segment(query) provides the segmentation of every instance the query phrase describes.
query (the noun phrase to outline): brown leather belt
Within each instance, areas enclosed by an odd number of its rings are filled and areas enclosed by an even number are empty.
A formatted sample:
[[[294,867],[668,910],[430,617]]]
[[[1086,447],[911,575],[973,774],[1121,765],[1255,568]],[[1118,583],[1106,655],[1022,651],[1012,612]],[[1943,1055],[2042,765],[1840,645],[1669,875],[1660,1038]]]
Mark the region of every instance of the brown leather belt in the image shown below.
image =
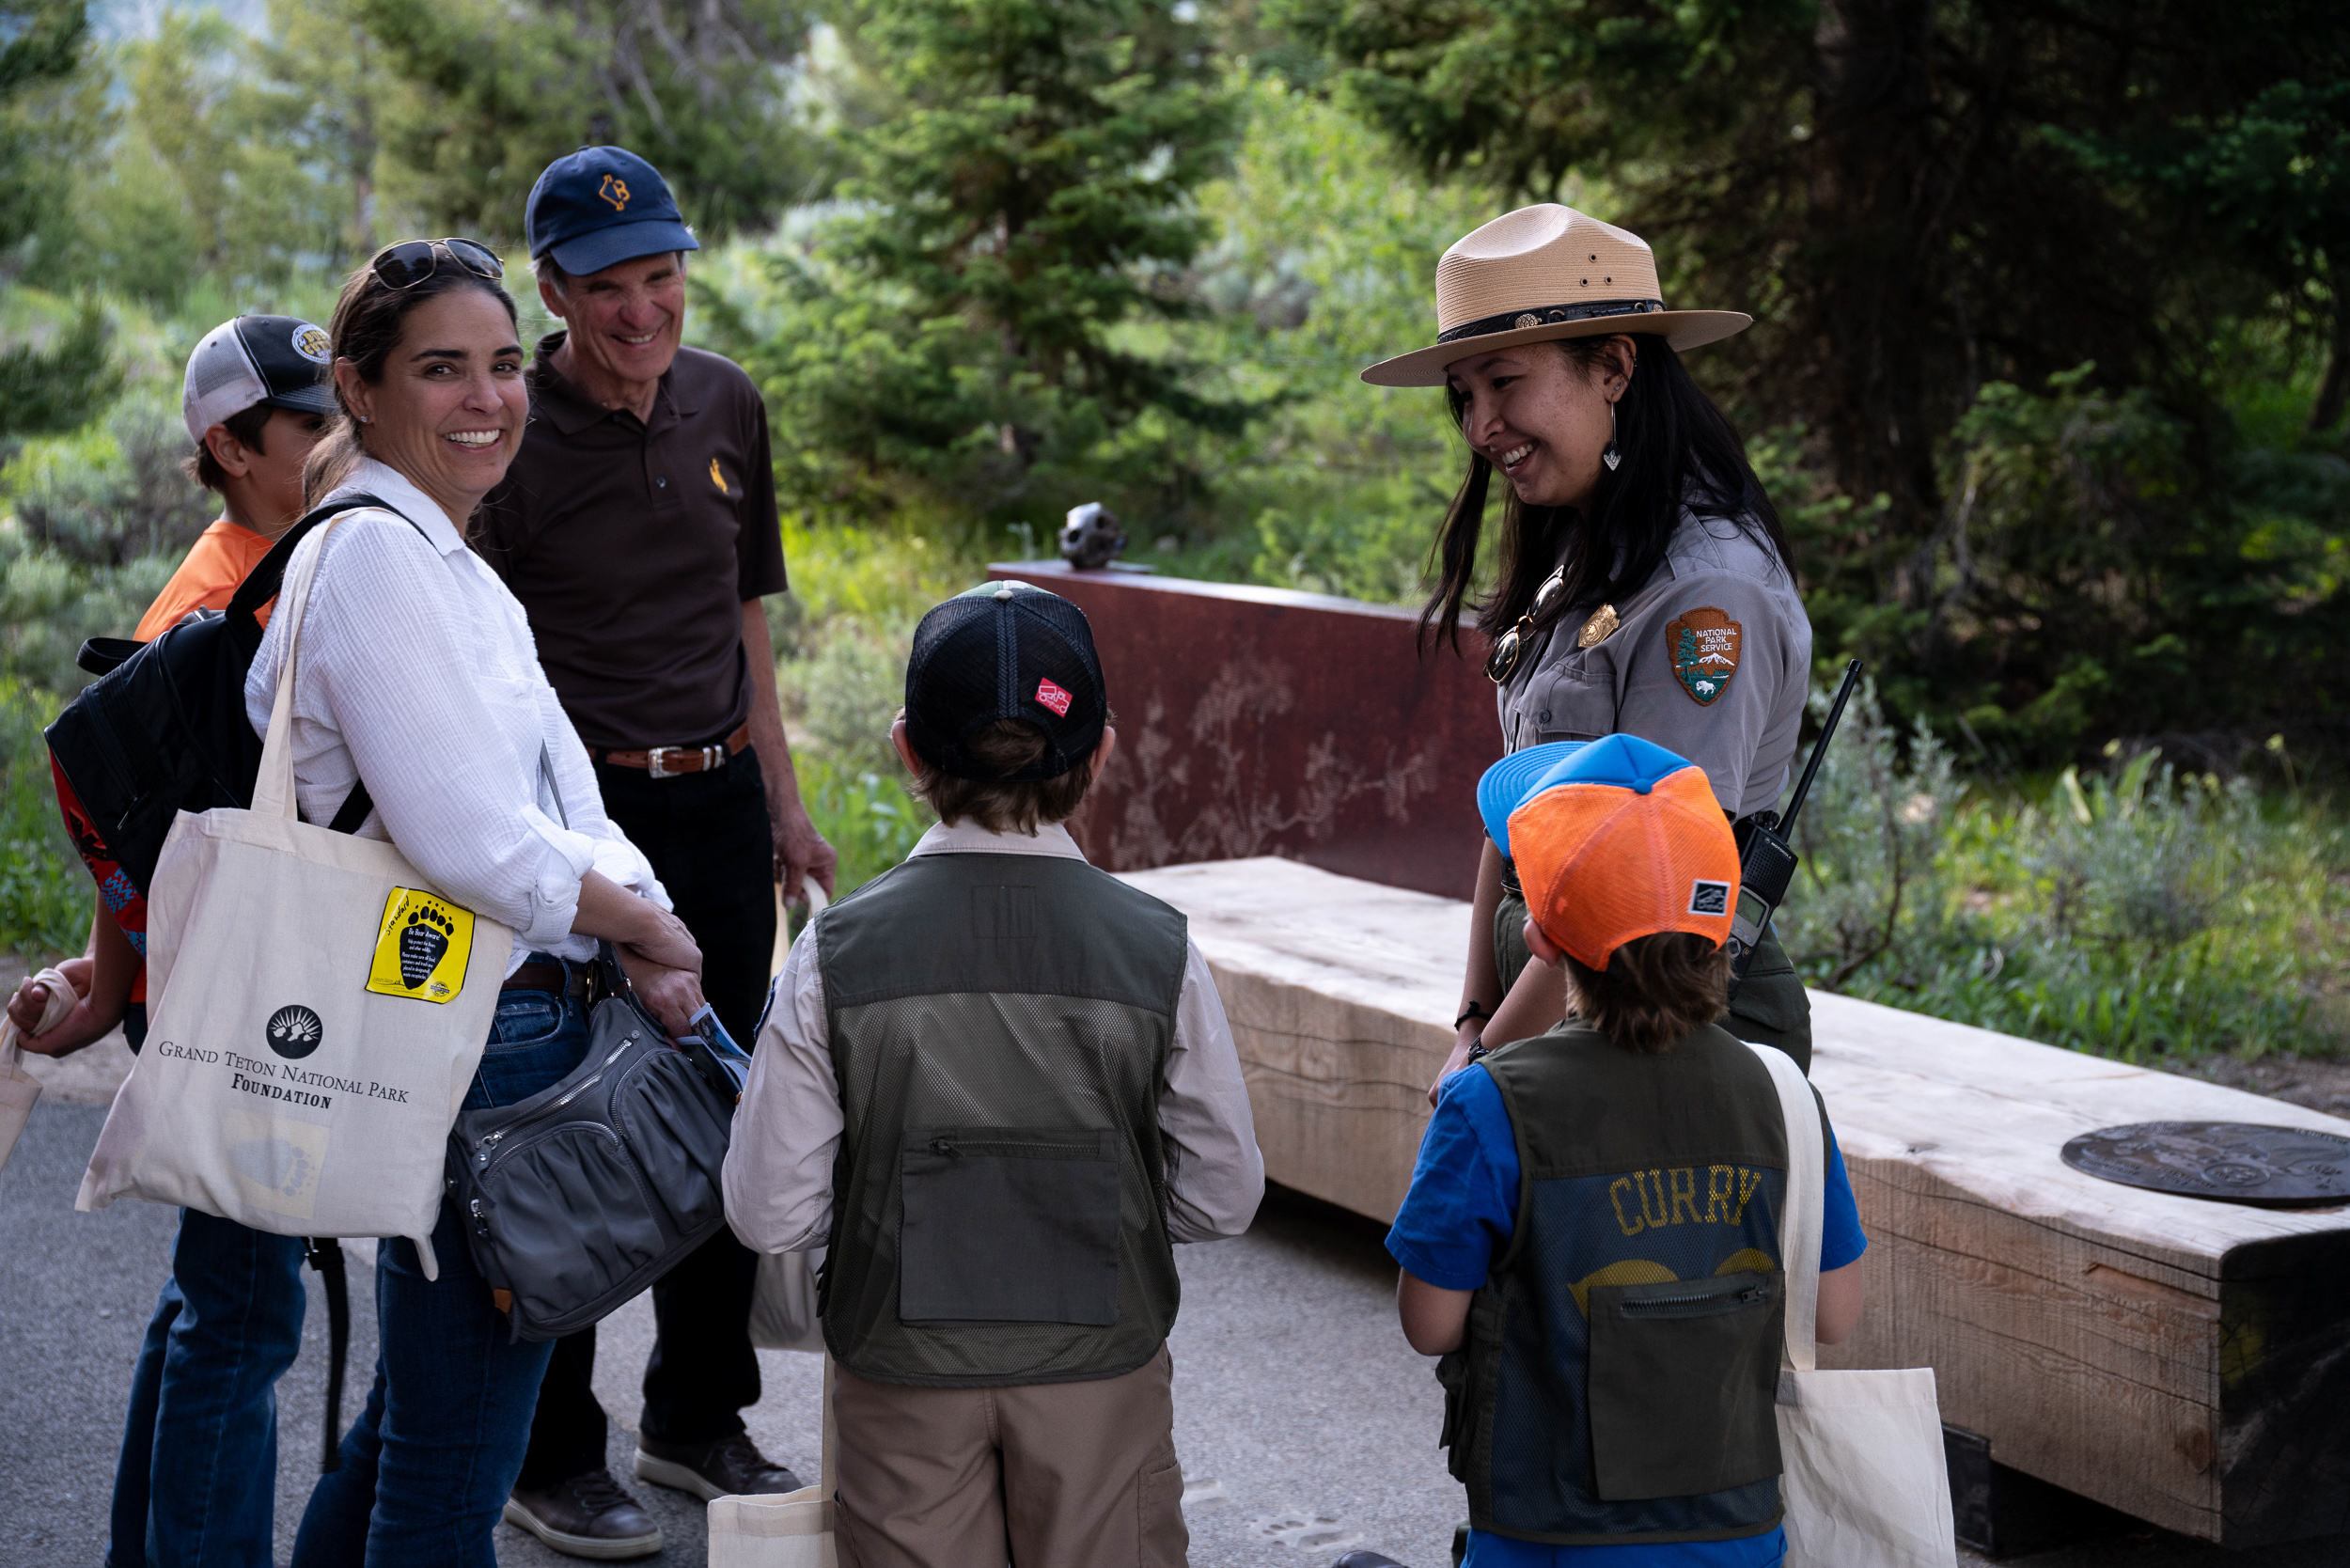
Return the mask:
[[[715,770],[750,745],[747,722],[719,744],[700,746],[658,746],[637,750],[601,750],[593,753],[598,761],[626,768],[647,770],[654,779]]]
[[[592,971],[585,965],[573,966],[567,980],[565,966],[559,964],[525,963],[505,979],[501,991],[534,990],[584,997],[590,994]]]

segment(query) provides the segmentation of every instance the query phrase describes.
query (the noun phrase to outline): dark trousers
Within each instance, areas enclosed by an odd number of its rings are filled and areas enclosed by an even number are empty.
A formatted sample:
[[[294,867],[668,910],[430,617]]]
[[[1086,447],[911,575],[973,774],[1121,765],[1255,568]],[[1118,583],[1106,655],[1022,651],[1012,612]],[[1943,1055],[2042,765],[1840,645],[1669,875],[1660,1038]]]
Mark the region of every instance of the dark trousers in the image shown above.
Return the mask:
[[[741,1047],[750,1050],[767,993],[776,934],[772,833],[758,755],[747,748],[716,772],[653,780],[647,772],[600,764],[595,771],[607,815],[647,856],[703,952],[705,995]],[[760,1369],[746,1331],[758,1262],[728,1230],[723,1230],[651,1287],[658,1334],[644,1377],[643,1433],[676,1444],[711,1441],[744,1430],[740,1411],[760,1397]],[[519,1486],[539,1490],[605,1466],[606,1417],[592,1388],[596,1331],[591,1327],[557,1341],[541,1388]]]

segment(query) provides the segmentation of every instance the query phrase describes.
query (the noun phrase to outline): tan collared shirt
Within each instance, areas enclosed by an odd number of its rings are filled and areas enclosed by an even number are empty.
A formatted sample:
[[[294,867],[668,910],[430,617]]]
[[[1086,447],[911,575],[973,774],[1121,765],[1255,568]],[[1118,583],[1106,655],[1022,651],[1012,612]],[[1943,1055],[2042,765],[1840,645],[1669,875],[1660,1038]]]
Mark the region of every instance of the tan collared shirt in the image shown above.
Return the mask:
[[[831,1224],[833,1167],[844,1123],[833,1063],[814,928],[800,935],[772,990],[723,1171],[725,1207],[731,1229],[747,1247],[765,1254],[802,1251],[824,1245]],[[1263,1168],[1236,1048],[1211,974],[1197,946],[1187,942],[1186,966],[1157,1111],[1164,1151],[1169,1239],[1181,1243],[1235,1237],[1246,1230],[1263,1195]],[[932,826],[911,854],[995,854],[1084,858],[1066,828],[1048,824],[1033,836],[999,835],[967,823]]]

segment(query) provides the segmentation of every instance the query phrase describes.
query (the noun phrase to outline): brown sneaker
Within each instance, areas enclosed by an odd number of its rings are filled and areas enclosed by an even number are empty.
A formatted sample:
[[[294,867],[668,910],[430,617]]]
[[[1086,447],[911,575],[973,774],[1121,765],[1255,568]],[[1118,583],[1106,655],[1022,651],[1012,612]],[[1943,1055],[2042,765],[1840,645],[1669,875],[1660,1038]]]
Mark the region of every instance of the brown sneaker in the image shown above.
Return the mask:
[[[767,1461],[745,1434],[736,1433],[710,1443],[672,1444],[640,1433],[634,1470],[639,1478],[663,1486],[688,1492],[707,1500],[724,1496],[777,1495],[800,1490],[804,1482],[791,1470]]]
[[[503,1507],[504,1520],[533,1534],[557,1552],[583,1559],[616,1560],[635,1558],[661,1552],[664,1543],[661,1530],[632,1496],[623,1489],[606,1468],[567,1480],[542,1490],[516,1489]]]

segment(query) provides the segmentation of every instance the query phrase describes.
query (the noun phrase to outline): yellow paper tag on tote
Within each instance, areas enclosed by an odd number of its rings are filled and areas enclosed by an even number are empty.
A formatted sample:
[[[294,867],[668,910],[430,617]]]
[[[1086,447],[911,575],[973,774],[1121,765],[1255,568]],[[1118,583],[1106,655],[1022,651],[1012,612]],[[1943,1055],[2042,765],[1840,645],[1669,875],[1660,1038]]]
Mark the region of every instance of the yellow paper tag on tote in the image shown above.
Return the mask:
[[[476,917],[468,911],[429,892],[396,886],[387,900],[366,990],[444,1004],[455,998],[464,984]]]

